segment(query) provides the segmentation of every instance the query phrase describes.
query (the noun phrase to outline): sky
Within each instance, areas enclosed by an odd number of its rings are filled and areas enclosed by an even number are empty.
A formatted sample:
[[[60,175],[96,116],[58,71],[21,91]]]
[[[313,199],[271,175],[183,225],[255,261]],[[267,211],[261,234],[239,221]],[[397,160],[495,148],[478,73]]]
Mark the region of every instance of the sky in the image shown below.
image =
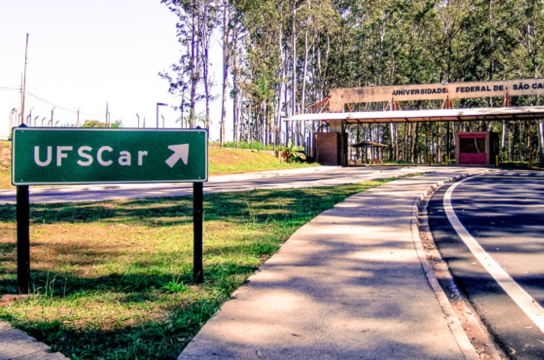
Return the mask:
[[[179,113],[171,108],[180,103],[180,97],[168,94],[168,83],[157,75],[160,71],[169,70],[172,63],[176,63],[181,55],[181,47],[176,38],[176,16],[159,0],[0,0],[0,93],[0,139],[10,133],[10,110],[21,108],[21,95],[16,89],[20,87],[24,66],[26,34],[29,35],[25,115],[32,114],[32,123],[48,125],[53,107],[53,122],[59,126],[73,124],[77,122],[77,110],[80,109],[80,122],[87,120],[105,121],[106,105],[110,113],[111,122],[121,120],[123,127],[137,127],[139,114],[141,128],[145,116],[145,126],[153,129],[156,125],[156,103],[161,102],[169,105],[160,108],[160,115],[164,115],[166,128],[180,128]],[[213,42],[210,59],[219,59],[211,65],[216,84],[221,84],[221,46],[216,37]],[[221,103],[217,99],[211,106],[211,139],[219,139],[219,122],[221,114]],[[217,85],[213,94],[219,94],[221,88]],[[204,110],[202,105],[196,112]],[[162,128],[162,118],[158,124]],[[227,126],[227,134],[232,133]]]

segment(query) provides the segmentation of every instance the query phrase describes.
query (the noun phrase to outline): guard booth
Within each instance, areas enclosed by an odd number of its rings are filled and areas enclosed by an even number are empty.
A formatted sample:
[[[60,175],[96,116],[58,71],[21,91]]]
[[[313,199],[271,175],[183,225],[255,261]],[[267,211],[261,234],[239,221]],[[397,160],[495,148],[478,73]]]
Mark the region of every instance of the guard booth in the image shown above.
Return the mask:
[[[347,152],[348,146],[348,134],[344,132],[332,132],[326,133],[324,132],[314,133],[314,138],[313,145],[314,143],[313,153],[315,157],[314,161],[322,165],[330,165],[334,166],[341,165],[348,165],[348,156]]]
[[[499,147],[499,136],[497,133],[487,132],[469,132],[465,133],[455,133],[455,158],[460,165],[487,165],[494,164],[496,155],[498,155]]]

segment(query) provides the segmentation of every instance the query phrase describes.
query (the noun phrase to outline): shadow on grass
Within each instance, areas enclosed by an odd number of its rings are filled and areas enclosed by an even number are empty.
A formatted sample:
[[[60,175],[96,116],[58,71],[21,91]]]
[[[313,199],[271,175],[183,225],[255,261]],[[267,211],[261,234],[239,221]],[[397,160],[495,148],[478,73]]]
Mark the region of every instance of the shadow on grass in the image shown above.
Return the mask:
[[[243,192],[212,194],[204,194],[204,201],[205,221],[226,220],[237,223],[251,221],[259,223],[273,221],[282,221],[296,209],[298,213],[314,214],[330,208],[350,195],[386,181],[377,181],[371,186],[364,184],[346,185],[340,189],[333,187],[327,187],[293,190],[258,190]],[[30,211],[31,224],[78,223],[90,223],[99,221],[109,223],[135,224],[147,226],[167,226],[192,223],[193,211],[192,196],[154,198],[118,201],[42,204],[30,204]],[[13,222],[16,218],[16,205],[5,205],[0,207],[0,222]]]
[[[50,268],[32,268],[32,288],[37,295],[0,311],[0,316],[14,325],[51,346],[54,351],[59,351],[75,359],[175,358],[206,321],[218,310],[220,306],[257,268],[253,259],[261,259],[261,263],[279,247],[299,226],[353,194],[383,184],[386,180],[361,184],[294,190],[258,190],[246,192],[211,194],[205,194],[205,230],[217,226],[216,222],[249,227],[249,233],[235,235],[241,238],[233,244],[221,244],[205,247],[204,259],[215,257],[214,261],[205,262],[205,283],[192,289],[192,250],[165,251],[143,256],[134,256],[120,267],[125,270],[120,274],[114,272],[98,277],[85,276],[81,272],[94,266],[127,261],[122,255],[125,245],[113,242],[62,243],[62,258],[51,257]],[[85,203],[31,204],[31,225],[93,224],[120,224],[151,228],[187,225],[192,222],[192,196],[172,198],[159,198]],[[136,321],[122,321],[109,326],[99,323],[93,328],[93,314],[87,314],[88,320],[63,319],[59,312],[72,308],[79,312],[92,311],[101,312],[101,306],[134,312]],[[15,275],[0,277],[0,293],[16,293]],[[11,205],[0,206],[0,223],[14,223],[16,207]],[[31,241],[33,251],[43,252],[42,257],[49,256],[45,248],[55,248],[54,235],[51,241]],[[15,238],[13,242],[1,243],[5,256],[2,263],[15,262]],[[40,308],[53,313],[29,316],[28,313]],[[146,306],[152,316],[147,318],[140,311]],[[88,321],[85,325],[75,326],[73,321]],[[78,273],[72,270],[73,265],[79,267]],[[229,236],[219,231],[217,237]],[[39,230],[47,232],[47,226]],[[172,258],[178,262],[174,267]]]
[[[256,268],[232,262],[206,266],[204,284],[194,288],[184,285],[193,283],[191,268],[180,274],[131,274],[125,275],[115,274],[94,278],[77,277],[65,272],[59,272],[35,270],[31,271],[33,297],[14,306],[26,307],[22,311],[26,312],[45,307],[54,314],[71,308],[77,316],[67,318],[52,316],[54,320],[47,314],[30,318],[0,308],[0,319],[7,320],[14,326],[26,332],[40,341],[50,345],[53,351],[62,353],[74,359],[113,359],[138,358],[175,359],[186,345],[205,323]],[[85,307],[89,306],[89,311],[101,312],[100,304],[110,308],[118,305],[118,311],[130,311],[137,320],[96,320],[93,314],[88,314],[85,325],[78,318],[86,313]],[[1,280],[0,289],[13,293],[16,289],[16,280]],[[178,291],[169,291],[171,284],[184,286]],[[146,308],[151,308],[146,315]]]
[[[175,359],[209,318],[220,308],[222,302],[214,300],[204,299],[194,301],[173,309],[166,318],[141,320],[137,323],[110,330],[93,329],[81,330],[76,329],[57,320],[51,321],[22,321],[10,316],[3,316],[4,320],[8,320],[16,327],[26,332],[38,340],[51,345],[52,352],[60,352],[73,359]]]

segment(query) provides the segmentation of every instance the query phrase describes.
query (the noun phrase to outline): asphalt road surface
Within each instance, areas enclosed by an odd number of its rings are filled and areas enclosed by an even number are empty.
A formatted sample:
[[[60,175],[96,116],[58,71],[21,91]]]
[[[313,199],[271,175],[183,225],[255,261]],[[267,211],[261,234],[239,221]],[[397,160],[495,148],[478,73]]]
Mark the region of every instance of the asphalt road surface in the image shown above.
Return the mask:
[[[222,176],[210,177],[210,181],[204,184],[204,192],[214,192],[241,191],[257,189],[278,189],[329,186],[361,182],[376,179],[394,177],[415,173],[434,171],[443,171],[462,172],[464,168],[440,167],[370,166],[372,167],[324,167],[264,172]],[[51,188],[30,187],[30,201],[34,203],[84,201],[143,198],[150,197],[180,196],[192,194],[192,184],[181,184],[142,184],[71,186]],[[15,204],[15,191],[0,191],[0,204]]]
[[[516,359],[544,359],[544,238],[544,173],[519,171],[500,171],[492,174],[477,176],[441,189],[431,198],[428,209],[431,232],[444,259],[448,264],[458,286],[466,295],[494,338],[507,354]],[[455,215],[460,223],[456,223]]]

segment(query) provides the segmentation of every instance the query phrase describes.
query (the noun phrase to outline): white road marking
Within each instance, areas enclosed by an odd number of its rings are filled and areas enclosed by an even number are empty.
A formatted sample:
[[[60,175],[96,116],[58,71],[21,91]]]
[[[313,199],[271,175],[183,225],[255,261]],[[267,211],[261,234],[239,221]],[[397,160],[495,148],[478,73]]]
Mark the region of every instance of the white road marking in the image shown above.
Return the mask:
[[[444,196],[443,205],[447,216],[451,224],[457,233],[480,263],[514,301],[529,318],[544,332],[544,309],[495,261],[491,257],[471,235],[461,223],[455,213],[452,206],[451,199],[453,191],[458,185],[471,178],[468,178],[456,183],[449,188]]]

